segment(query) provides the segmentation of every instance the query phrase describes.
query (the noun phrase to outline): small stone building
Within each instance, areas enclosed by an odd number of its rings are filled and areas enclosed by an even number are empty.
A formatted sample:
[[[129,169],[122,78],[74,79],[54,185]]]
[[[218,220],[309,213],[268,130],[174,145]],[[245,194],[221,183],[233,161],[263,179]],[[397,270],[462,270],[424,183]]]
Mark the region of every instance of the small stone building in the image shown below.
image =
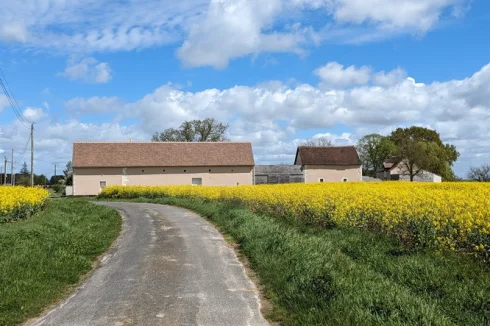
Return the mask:
[[[397,158],[389,158],[384,161],[383,165],[383,169],[377,173],[377,177],[382,180],[391,180],[410,181],[410,176],[401,166],[402,159]],[[413,182],[442,182],[442,177],[434,173],[427,171],[423,170],[413,178]]]

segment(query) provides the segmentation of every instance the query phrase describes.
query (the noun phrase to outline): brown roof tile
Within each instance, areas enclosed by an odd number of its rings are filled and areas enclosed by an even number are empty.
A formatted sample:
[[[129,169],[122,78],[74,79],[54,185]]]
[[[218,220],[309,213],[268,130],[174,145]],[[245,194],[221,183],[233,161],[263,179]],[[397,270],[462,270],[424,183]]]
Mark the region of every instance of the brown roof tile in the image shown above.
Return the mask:
[[[304,165],[361,165],[361,162],[354,146],[343,146],[321,147],[298,146],[296,155],[295,164],[299,164],[298,157],[300,158],[300,162]]]
[[[225,142],[151,142],[75,142],[73,146],[73,167],[124,167],[199,166],[254,166],[254,161],[251,143]]]

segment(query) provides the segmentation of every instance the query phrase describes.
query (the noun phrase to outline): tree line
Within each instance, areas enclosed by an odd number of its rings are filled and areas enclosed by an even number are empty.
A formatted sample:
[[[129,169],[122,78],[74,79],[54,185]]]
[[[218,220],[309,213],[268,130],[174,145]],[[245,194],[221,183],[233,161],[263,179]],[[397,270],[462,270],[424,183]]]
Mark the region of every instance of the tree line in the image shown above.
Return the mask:
[[[366,135],[359,139],[356,145],[363,167],[363,175],[376,176],[378,172],[383,171],[383,164],[388,158],[398,162],[398,166],[405,174],[409,175],[411,182],[417,176],[426,171],[439,175],[446,181],[460,180],[455,174],[452,167],[460,155],[455,146],[442,141],[439,134],[434,130],[416,126],[405,128],[398,128],[389,135],[385,136],[376,133]],[[155,132],[151,140],[155,142],[208,142],[227,141],[226,133],[229,125],[212,118],[201,120],[184,121],[178,128],[169,128],[161,132]],[[490,164],[475,168],[471,168],[467,175],[468,179],[478,181],[490,181]],[[318,137],[306,141],[301,145],[312,146],[333,146],[332,141],[326,137]]]

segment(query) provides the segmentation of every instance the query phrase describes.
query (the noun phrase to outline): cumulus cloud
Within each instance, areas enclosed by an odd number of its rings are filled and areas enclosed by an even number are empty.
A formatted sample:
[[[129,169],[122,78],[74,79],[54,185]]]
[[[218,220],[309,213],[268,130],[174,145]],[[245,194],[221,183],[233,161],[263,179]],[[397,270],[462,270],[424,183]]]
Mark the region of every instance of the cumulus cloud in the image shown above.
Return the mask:
[[[46,114],[42,108],[37,108],[27,107],[23,112],[23,116],[24,116],[26,120],[32,123],[36,123],[37,122],[46,115]]]
[[[458,173],[463,174],[469,164],[478,164],[490,156],[490,94],[488,84],[490,69],[490,63],[468,78],[427,84],[417,82],[414,78],[408,77],[397,83],[385,86],[371,84],[356,86],[346,89],[323,89],[307,84],[291,86],[275,82],[265,83],[255,86],[238,86],[226,89],[208,89],[197,92],[187,92],[171,84],[164,85],[134,102],[126,102],[112,97],[76,98],[66,103],[67,112],[105,113],[127,116],[128,126],[115,121],[100,123],[81,123],[75,119],[51,124],[41,110],[25,113],[26,117],[39,119],[36,127],[43,136],[35,141],[43,141],[40,148],[52,149],[60,157],[69,157],[72,140],[149,140],[152,133],[170,127],[176,127],[184,120],[212,117],[230,124],[229,137],[233,140],[252,141],[258,163],[273,163],[292,162],[296,145],[306,134],[316,132],[316,136],[328,136],[336,145],[351,144],[365,134],[375,132],[388,133],[396,127],[418,125],[436,129],[444,140],[457,146],[462,155],[456,166]],[[29,131],[21,126],[17,120],[10,125],[0,124],[0,144],[9,150],[12,142],[20,144],[28,139],[21,133]],[[336,133],[332,127],[342,126],[344,132]]]
[[[284,3],[280,0],[261,1],[255,0],[211,0],[210,4],[204,19],[191,27],[189,35],[187,39],[178,51],[178,55],[187,66],[195,66],[208,65],[218,68],[226,67],[230,59],[261,52],[293,52],[302,53],[301,44],[304,44],[313,32],[309,29],[302,28],[298,24],[288,31],[273,31],[269,30],[270,25],[274,23],[278,15],[284,8]]]
[[[373,75],[373,80],[376,85],[383,86],[391,86],[396,84],[400,82],[406,78],[407,74],[404,70],[400,68],[397,68],[393,70],[388,72],[381,71]]]
[[[231,59],[261,52],[289,52],[304,53],[307,45],[318,43],[325,39],[335,39],[341,42],[366,42],[405,33],[423,34],[435,26],[439,20],[446,17],[445,10],[451,7],[454,12],[464,13],[459,9],[466,4],[468,0],[402,0],[398,1],[386,0],[296,0],[291,1],[281,0],[262,1],[256,0],[212,0],[202,19],[193,24],[183,45],[178,51],[178,55],[186,66],[201,66],[208,65],[217,68],[224,68]],[[323,27],[316,30],[308,24],[308,14],[312,11],[319,11],[323,18]]]
[[[99,63],[99,61],[91,57],[82,59],[81,61],[74,61],[72,60],[62,73],[57,74],[59,75],[72,80],[81,80],[90,83],[105,83],[109,82],[112,78],[111,74],[111,70],[109,66],[106,62]]]
[[[315,74],[320,77],[323,82],[328,85],[333,86],[340,86],[363,85],[368,83],[371,77],[371,68],[364,66],[359,67],[351,66],[344,68],[344,66],[336,62],[331,62],[315,70]]]
[[[325,65],[318,68],[313,73],[320,78],[323,86],[335,88],[344,88],[350,86],[357,86],[364,85],[371,83],[378,86],[387,87],[394,86],[404,81],[407,77],[406,73],[401,67],[388,72],[382,71],[374,73],[371,67],[365,66],[356,67],[354,65],[346,67],[338,62],[330,62]]]

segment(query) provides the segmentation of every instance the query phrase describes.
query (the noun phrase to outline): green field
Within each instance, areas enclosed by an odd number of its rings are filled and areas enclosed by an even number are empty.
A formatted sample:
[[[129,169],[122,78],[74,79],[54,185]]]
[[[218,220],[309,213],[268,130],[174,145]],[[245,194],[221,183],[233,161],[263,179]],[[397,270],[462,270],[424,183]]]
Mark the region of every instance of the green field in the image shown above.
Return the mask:
[[[176,205],[191,209],[210,219],[221,231],[238,243],[240,252],[247,257],[263,288],[265,297],[272,303],[273,309],[268,317],[285,325],[480,325],[488,325],[490,321],[490,273],[474,259],[451,253],[415,251],[400,246],[399,241],[374,233],[351,229],[339,228],[325,229],[309,225],[299,221],[294,222],[268,216],[258,215],[236,205],[196,199],[163,198],[159,199],[137,199],[137,201]]]
[[[64,297],[79,281],[81,276],[90,271],[97,257],[107,249],[119,234],[121,227],[121,218],[115,210],[106,207],[94,205],[83,200],[50,200],[45,210],[23,221],[0,225],[0,325],[13,325],[21,323],[30,317],[38,315],[49,305]]]

